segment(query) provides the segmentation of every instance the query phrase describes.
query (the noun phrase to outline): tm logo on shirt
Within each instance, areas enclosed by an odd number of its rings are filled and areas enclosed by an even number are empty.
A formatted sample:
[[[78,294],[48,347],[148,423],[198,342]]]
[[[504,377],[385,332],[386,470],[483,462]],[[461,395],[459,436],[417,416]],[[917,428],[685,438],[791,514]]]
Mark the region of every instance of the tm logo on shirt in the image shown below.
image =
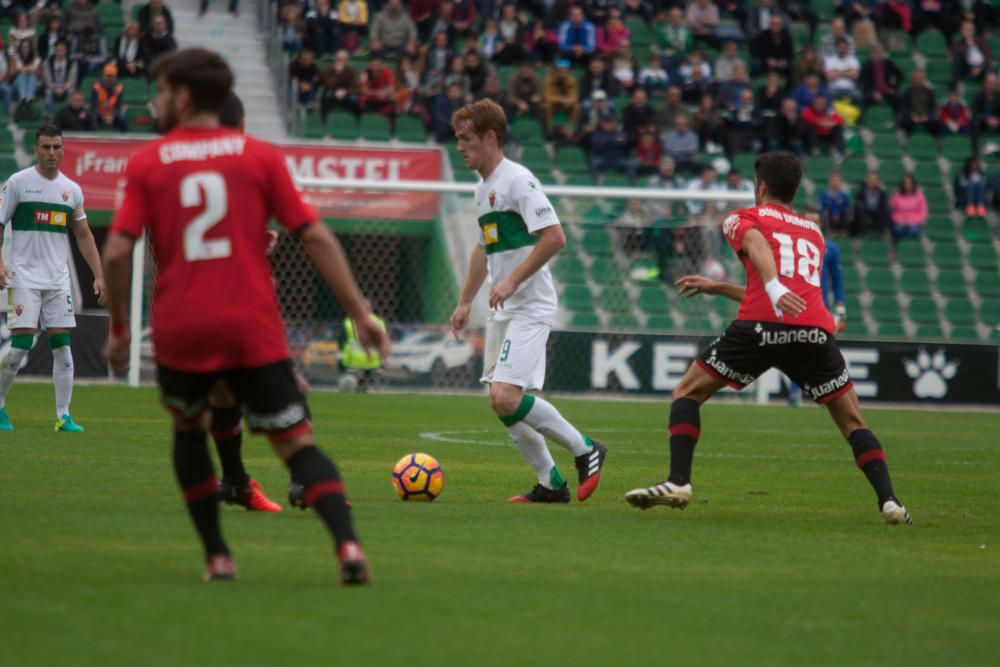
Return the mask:
[[[41,225],[66,226],[67,222],[67,215],[65,212],[55,211],[36,210],[34,213],[34,223]]]
[[[483,231],[485,243],[487,246],[498,242],[498,225],[495,223],[491,223],[483,226]]]

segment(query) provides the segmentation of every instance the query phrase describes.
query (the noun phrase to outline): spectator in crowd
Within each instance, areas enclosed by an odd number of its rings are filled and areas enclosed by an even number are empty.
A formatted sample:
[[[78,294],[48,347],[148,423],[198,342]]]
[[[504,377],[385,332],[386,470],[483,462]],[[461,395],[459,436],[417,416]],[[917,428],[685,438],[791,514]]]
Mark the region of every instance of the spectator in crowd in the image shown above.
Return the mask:
[[[7,46],[9,55],[17,52],[19,46],[22,41],[27,41],[31,43],[33,49],[37,51],[36,42],[36,30],[30,25],[27,13],[22,12],[15,14],[14,23],[10,28],[7,35]]]
[[[434,25],[439,12],[441,0],[409,0],[407,7],[409,14],[417,29],[418,39],[421,43],[425,43],[431,40],[431,30]]]
[[[43,67],[43,79],[45,87],[45,108],[47,114],[54,115],[56,111],[56,103],[66,103],[70,94],[76,90],[79,81],[77,63],[70,59],[68,45],[64,40],[56,43],[52,54],[45,61]]]
[[[525,31],[524,49],[531,54],[541,62],[552,62],[557,56],[559,52],[559,41],[556,32],[548,27],[540,18],[531,23],[530,29]]]
[[[834,171],[829,175],[827,187],[819,194],[820,216],[822,226],[837,235],[846,235],[851,227],[851,215],[852,211],[850,196],[843,184],[841,175],[839,171]]]
[[[702,42],[712,48],[717,49],[720,45],[720,41],[717,35],[717,30],[720,23],[720,14],[717,6],[710,0],[694,0],[687,8],[685,17],[686,23],[691,31],[693,40]]]
[[[239,0],[228,0],[228,11],[234,18],[238,18],[239,14],[239,10],[238,6]],[[210,0],[200,0],[199,5],[199,16],[203,16],[207,13],[210,2]]]
[[[632,92],[631,101],[623,111],[623,129],[631,145],[635,145],[638,141],[640,134],[649,132],[656,133],[655,110],[649,103],[645,89],[638,87]]]
[[[123,91],[123,86],[117,79],[117,68],[112,62],[103,66],[101,79],[94,84],[91,93],[91,113],[99,128],[113,128],[120,132],[126,132],[129,128],[124,114]]]
[[[445,94],[437,96],[431,103],[431,124],[434,137],[438,143],[448,143],[454,139],[454,133],[451,124],[452,115],[465,105],[465,97],[461,86],[457,83],[452,83],[447,86]]]
[[[392,69],[385,65],[382,52],[374,49],[371,53],[368,65],[362,71],[359,78],[360,87],[359,108],[361,113],[376,113],[386,115],[391,117],[395,111],[394,105],[395,77]]]
[[[598,90],[603,90],[609,98],[617,96],[619,92],[619,85],[608,68],[605,58],[600,55],[595,55],[588,63],[579,83],[580,95],[584,112],[586,111],[593,93]]]
[[[682,100],[682,95],[681,88],[676,85],[669,85],[665,93],[663,102],[655,107],[655,117],[658,130],[661,134],[669,129],[674,127],[674,122],[677,115],[683,114],[687,114],[687,110]]]
[[[341,49],[336,53],[333,61],[325,66],[320,74],[320,116],[325,127],[329,113],[336,110],[342,110],[356,113],[358,109],[359,83],[357,74],[349,60],[349,52],[345,49]]]
[[[577,5],[570,8],[569,17],[559,25],[558,36],[559,47],[562,58],[566,59],[573,63],[584,64],[597,49],[596,29],[593,23],[587,19],[581,6]]]
[[[682,179],[677,175],[673,158],[666,156],[662,156],[659,163],[657,171],[649,180],[648,185],[650,188],[671,189],[677,189],[683,185]]]
[[[844,97],[849,97],[855,104],[860,104],[861,96],[858,84],[861,66],[857,56],[848,52],[848,45],[846,39],[840,38],[835,43],[835,55],[824,58],[824,70],[829,92],[832,98],[838,99]]]
[[[500,18],[497,23],[497,27],[500,40],[500,49],[495,59],[500,65],[509,65],[521,62],[526,56],[524,45],[526,27],[519,17],[517,6],[511,2],[507,2],[501,7]]]
[[[448,46],[447,33],[443,31],[439,31],[433,35],[430,47],[425,51],[423,60],[424,64],[423,66],[425,77],[435,74],[443,74],[447,69],[454,55],[453,50]]]
[[[142,6],[138,11],[137,18],[141,31],[144,35],[152,31],[155,26],[155,19],[161,16],[165,19],[166,27],[166,34],[173,36],[174,28],[174,23],[170,9],[164,4],[163,0],[149,0],[148,4]],[[73,29],[67,24],[67,29],[72,33]]]
[[[92,76],[101,71],[104,65],[109,59],[109,53],[106,41],[101,33],[95,31],[88,26],[83,29],[73,40],[72,51],[72,57],[77,62],[84,77]]]
[[[472,93],[471,82],[465,67],[465,61],[463,56],[456,56],[452,58],[448,68],[444,75],[441,90],[445,91],[448,85],[453,83],[457,83],[461,86],[466,103],[471,103],[474,99]]]
[[[654,3],[649,0],[625,0],[622,2],[623,12],[626,16],[641,16],[646,23],[651,25],[654,23],[655,13]]]
[[[662,158],[662,147],[658,139],[654,130],[647,129],[640,132],[636,146],[636,152],[637,164],[636,171],[638,176],[648,176],[657,173],[660,162]]]
[[[750,193],[754,192],[754,183],[750,179],[744,178],[741,172],[735,167],[731,167],[726,174],[725,181],[721,189],[730,193]],[[736,201],[726,202],[728,209],[733,210],[746,207],[745,203]]]
[[[296,100],[299,105],[311,109],[315,103],[320,80],[320,71],[315,62],[315,56],[311,49],[305,48],[289,63],[288,70],[289,79],[295,87]]]
[[[815,74],[811,74],[806,77],[804,81],[796,86],[793,92],[793,97],[799,109],[800,113],[806,109],[812,107],[814,99],[819,95],[828,100],[829,94],[826,86],[820,83],[820,77]]]
[[[13,91],[9,82],[10,78],[9,64],[6,52],[0,47],[0,110],[1,118],[7,118],[11,107]]]
[[[546,76],[544,81],[543,96],[545,112],[545,125],[548,132],[553,130],[553,117],[555,113],[564,113],[568,115],[572,126],[576,126],[579,120],[580,110],[580,97],[577,83],[575,78],[570,71],[570,61],[561,58]]]
[[[917,184],[912,174],[907,173],[903,176],[898,191],[894,193],[890,199],[890,206],[892,225],[892,237],[897,242],[902,240],[918,238],[927,221],[928,215],[928,206],[924,193]]]
[[[372,24],[370,32],[370,46],[373,51],[379,50],[396,56],[407,55],[411,57],[417,57],[417,31],[416,26],[407,12],[403,8],[401,0],[387,0],[385,7],[375,18]]]
[[[616,51],[622,42],[630,39],[630,31],[625,25],[620,15],[620,10],[612,6],[611,14],[603,26],[597,29],[597,51],[604,54],[610,54]]]
[[[477,49],[484,59],[489,62],[494,62],[500,65],[499,56],[503,47],[503,43],[500,37],[497,20],[493,18],[487,18],[484,23],[483,29],[477,40]]]
[[[659,55],[655,53],[651,53],[647,65],[640,70],[638,80],[638,85],[644,88],[650,97],[654,97],[664,92],[669,84],[670,79],[666,70],[663,66]]]
[[[847,27],[858,35],[859,23],[866,24],[870,32],[876,31],[881,20],[880,7],[882,0],[851,0],[841,5]],[[859,35],[858,39],[866,46],[865,38]]]
[[[591,136],[591,146],[589,155],[591,176],[595,185],[604,171],[613,170],[626,175],[630,185],[634,185],[635,179],[635,164],[630,155],[630,143],[625,133],[613,112],[605,112],[601,118],[598,127]]]
[[[542,93],[542,84],[531,60],[526,59],[521,62],[516,71],[509,79],[507,85],[507,116],[512,119],[524,115],[530,115],[541,121],[543,120]]]
[[[774,12],[771,16],[769,29],[758,34],[751,43],[752,68],[754,75],[774,71],[785,77],[791,76],[794,57],[794,47],[791,35],[781,15]]]
[[[799,113],[798,104],[791,98],[786,98],[782,103],[780,112],[771,125],[767,143],[770,150],[786,150],[798,155],[802,155],[804,151],[804,141],[806,129]]]
[[[834,160],[842,159],[844,151],[843,120],[839,113],[829,104],[824,96],[818,94],[813,100],[812,106],[804,110],[801,115],[805,128],[805,149],[812,154],[818,154],[821,145],[832,148]]]
[[[736,110],[740,104],[741,97],[744,90],[751,89],[751,83],[747,74],[746,68],[743,63],[738,63],[730,80],[720,86],[718,90],[718,100],[720,108],[728,113]]]
[[[30,105],[34,98],[39,85],[41,63],[30,40],[24,40],[19,43],[18,49],[10,59],[10,73],[19,102],[19,109]]]
[[[635,87],[638,77],[638,62],[632,52],[631,42],[626,39],[621,42],[615,52],[611,54],[609,68],[620,90],[629,95]]]
[[[864,105],[867,106],[885,103],[891,107],[894,113],[898,111],[898,98],[900,86],[904,78],[901,71],[892,60],[887,57],[884,48],[877,43],[872,46],[870,53],[870,59],[863,65],[860,75],[860,83]]]
[[[337,51],[339,47],[340,22],[338,11],[331,6],[331,0],[315,0],[314,6],[306,11],[305,16],[307,27],[308,43],[315,56],[322,58],[326,55]]]
[[[937,136],[938,130],[936,119],[937,104],[933,90],[927,85],[925,72],[921,68],[913,71],[910,87],[904,90],[900,97],[899,123],[902,129],[909,135],[919,127],[923,127],[933,135]]]
[[[682,85],[682,100],[687,106],[697,105],[702,96],[712,92],[713,86],[709,76],[704,74],[704,70],[700,68],[691,69],[689,78],[685,79]]]
[[[823,59],[836,54],[836,41],[839,39],[845,39],[848,43],[848,53],[854,55],[856,50],[854,38],[847,32],[845,22],[842,17],[834,17],[830,24],[830,32],[821,39],[820,46],[820,54]]]
[[[280,34],[284,51],[291,54],[296,54],[301,50],[306,39],[307,30],[306,23],[302,16],[303,5],[292,3],[283,6],[280,10],[280,16],[278,29]],[[151,56],[150,63],[156,59]],[[154,32],[156,31],[154,18]],[[143,33],[147,36],[152,33]],[[169,32],[165,33],[169,36]]]
[[[936,28],[943,34],[946,40],[950,41],[952,35],[958,27],[959,15],[955,6],[959,3],[946,0],[913,0],[913,7],[914,11],[913,18],[913,31],[915,35],[928,28]]]
[[[726,142],[726,123],[714,97],[709,92],[702,96],[697,109],[691,117],[691,125],[698,137],[700,146],[707,152],[714,153],[721,151]]]
[[[338,14],[341,25],[341,36],[340,45],[350,53],[354,52],[359,48],[362,38],[367,35],[368,31],[369,10],[366,0],[340,0],[338,7]]]
[[[801,84],[811,73],[822,78],[823,72],[822,62],[815,47],[811,45],[807,45],[796,58],[790,83]]]
[[[882,29],[890,28],[900,30],[909,34],[913,29],[913,13],[910,0],[883,0],[879,7],[879,16]]]
[[[36,38],[38,56],[44,60],[52,54],[56,42],[63,40],[68,40],[66,33],[62,26],[62,18],[58,15],[48,16],[44,23],[45,27],[41,33]]]
[[[697,76],[694,72],[698,72],[705,81],[709,81],[712,75],[711,66],[704,58],[703,53],[698,49],[694,49],[688,54],[686,59],[680,63],[677,69],[678,78],[685,83],[692,81]]]
[[[960,97],[956,88],[950,88],[946,101],[939,107],[937,118],[941,132],[945,134],[968,134],[970,121],[967,104]]]
[[[991,69],[991,55],[989,45],[984,36],[976,34],[976,29],[973,21],[967,20],[962,22],[960,33],[952,47],[952,58],[954,69],[954,81],[982,80],[983,75]]]
[[[743,58],[739,55],[737,41],[728,38],[723,44],[721,53],[715,64],[715,81],[720,84],[724,84],[732,78],[735,67],[739,64],[745,66]]]
[[[460,35],[454,20],[454,5],[452,0],[442,0],[438,5],[436,14],[432,22],[429,31],[432,38],[437,36],[440,33],[444,33],[447,37],[447,43],[450,49],[454,49],[458,43]]]
[[[96,131],[96,123],[86,103],[86,99],[82,91],[77,90],[70,94],[68,103],[57,113],[54,119],[55,124],[65,132]]]
[[[117,66],[121,78],[131,78],[145,76],[147,59],[143,41],[140,36],[140,29],[137,22],[129,22],[115,42],[112,54],[114,62]]]
[[[808,27],[808,38],[810,43],[814,43],[819,17],[815,10],[811,7],[810,0],[778,0],[778,6],[791,18],[805,22]]]
[[[782,17],[783,25],[789,25],[789,17],[780,6],[775,6],[774,0],[758,0],[754,7],[749,10],[744,27],[744,31],[748,40],[752,41],[761,33],[770,30],[772,26],[771,19],[774,16]]]
[[[722,186],[717,182],[718,175],[715,169],[710,165],[700,166],[699,177],[692,179],[684,189],[690,192],[718,192],[722,190]],[[687,213],[693,218],[698,218],[704,214],[710,217],[717,213],[724,212],[728,204],[724,201],[716,202],[712,205],[706,206],[705,199],[691,199],[684,202]],[[692,254],[701,255],[701,243],[695,243],[691,246],[697,245],[700,249]],[[707,219],[705,222],[714,222]],[[696,223],[699,221],[691,221]]]
[[[756,97],[756,104],[761,113],[762,119],[766,124],[780,113],[782,103],[785,98],[785,89],[782,83],[781,77],[775,72],[770,72],[766,77],[763,85],[757,90]]]
[[[153,63],[160,57],[177,49],[177,45],[172,35],[168,32],[166,19],[162,15],[155,18],[153,22],[151,31],[144,38],[144,49],[149,63]]]
[[[469,81],[470,90],[474,98],[478,99],[482,96],[482,91],[486,83],[495,73],[491,66],[484,62],[478,51],[471,49],[464,54],[464,69]]]
[[[684,21],[684,15],[681,9],[675,6],[670,9],[665,20],[661,19],[656,21],[654,28],[656,35],[656,42],[663,65],[671,76],[675,73],[672,72],[683,58],[691,49],[693,45],[693,37],[690,29]]]
[[[453,5],[452,18],[452,22],[460,36],[474,35],[478,29],[479,26],[476,3],[472,0],[452,0]]]
[[[595,90],[592,94],[589,107],[581,112],[581,119],[576,132],[578,143],[583,149],[589,152],[591,147],[591,139],[593,134],[599,127],[601,118],[608,113],[615,114],[616,110],[604,90]]]
[[[956,174],[953,186],[955,196],[956,208],[960,209],[964,208],[967,217],[979,216],[983,218],[986,214],[985,201],[986,203],[987,181],[986,176],[977,157],[971,156],[965,160],[961,170]]]
[[[674,118],[674,127],[663,134],[663,153],[673,159],[677,169],[697,172],[702,166],[697,162],[699,147],[698,135],[690,127],[690,122],[687,115],[679,114]]]
[[[761,146],[764,127],[760,112],[757,108],[753,91],[747,87],[742,90],[739,102],[735,109],[728,111],[726,115],[726,150],[728,155],[745,152],[758,152]]]
[[[849,233],[853,237],[865,236],[882,237],[890,228],[891,221],[890,217],[888,197],[882,185],[877,170],[871,170],[867,174],[855,197],[854,211]]]
[[[979,139],[984,132],[995,133],[1000,129],[1000,86],[997,75],[991,72],[985,75],[983,81],[983,87],[975,96],[973,100],[971,129],[974,145],[978,145]]]
[[[68,35],[74,37],[81,34],[85,28],[89,28],[94,32],[99,32],[100,28],[99,18],[95,4],[91,4],[88,0],[71,0],[71,3],[64,9],[64,18]]]

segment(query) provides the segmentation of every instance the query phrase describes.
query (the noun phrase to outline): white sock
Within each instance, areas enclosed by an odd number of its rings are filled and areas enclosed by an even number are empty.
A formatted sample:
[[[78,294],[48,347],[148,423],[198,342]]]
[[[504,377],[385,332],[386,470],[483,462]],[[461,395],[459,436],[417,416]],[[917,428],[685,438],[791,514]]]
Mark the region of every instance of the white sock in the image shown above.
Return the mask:
[[[592,447],[589,441],[559,413],[555,407],[543,399],[536,396],[532,407],[523,420],[536,431],[549,438],[568,449],[574,456],[578,456],[589,453]]]
[[[555,477],[559,475],[555,468],[555,463],[546,445],[544,437],[524,422],[521,421],[507,427],[507,431],[521,453],[529,462],[536,474],[539,483],[549,489],[553,489],[553,471],[555,471]]]
[[[4,407],[5,403],[5,399],[16,377],[21,365],[29,350],[12,347],[2,361],[2,368],[0,368],[0,407]]]
[[[72,395],[74,372],[73,361],[70,346],[66,345],[52,350],[53,362],[53,381],[55,389],[56,405],[56,418],[60,419],[68,413]]]

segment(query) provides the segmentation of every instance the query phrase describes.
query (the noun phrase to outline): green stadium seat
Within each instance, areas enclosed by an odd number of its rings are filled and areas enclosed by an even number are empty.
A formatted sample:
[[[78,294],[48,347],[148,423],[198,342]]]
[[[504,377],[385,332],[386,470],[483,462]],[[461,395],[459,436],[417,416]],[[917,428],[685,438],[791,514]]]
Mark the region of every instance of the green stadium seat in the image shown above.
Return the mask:
[[[898,161],[899,157],[888,159],[880,159],[878,172],[887,192],[891,197],[891,192],[897,190],[903,176],[907,171],[902,163]]]
[[[527,115],[523,115],[515,118],[511,127],[511,132],[514,139],[519,143],[525,145],[542,145],[544,141],[544,132],[541,124],[536,118]]]
[[[935,58],[944,59],[948,57],[949,53],[947,42],[941,33],[933,30],[925,30],[919,34],[917,38],[916,49],[917,52],[929,59]]]
[[[936,215],[931,215],[929,218],[925,228],[925,232],[928,238],[936,243],[941,242],[954,243],[955,239],[955,227],[951,220],[948,216]]]
[[[931,324],[936,325],[939,323],[939,319],[936,305],[932,299],[928,297],[916,297],[911,300],[908,309],[909,318],[918,324]]]
[[[980,304],[979,314],[979,318],[983,323],[993,327],[1000,325],[1000,300],[985,300]]]
[[[838,240],[837,245],[840,252],[841,260],[843,267],[849,267],[855,263],[856,249],[856,241],[848,239]]]
[[[358,127],[357,120],[354,114],[346,111],[334,111],[328,115],[326,127],[327,127],[331,138],[342,140],[353,140],[357,138],[358,134]],[[460,161],[456,163],[453,159],[452,164],[456,171],[465,170]]]
[[[663,314],[665,315],[655,315],[648,318],[645,325],[647,329],[664,332],[667,331],[673,331],[677,328],[671,316]]]
[[[970,248],[968,260],[971,266],[978,271],[987,271],[998,272],[998,266],[996,253],[991,245],[975,245]]]
[[[709,333],[714,331],[713,324],[709,318],[703,317],[692,316],[685,318],[683,330],[689,333]]]
[[[12,132],[5,126],[0,127],[0,153],[13,153],[15,149],[16,143]]]
[[[862,261],[870,266],[888,266],[891,258],[889,254],[890,248],[888,242],[881,240],[863,240],[861,244],[860,253],[860,257]]]
[[[587,254],[599,256],[608,256],[612,254],[612,242],[609,234],[604,228],[587,228],[580,243]]]
[[[585,186],[589,187],[593,186],[593,183],[589,173],[571,173],[566,175],[564,184],[568,186]]]
[[[962,224],[961,231],[962,237],[971,243],[991,243],[993,236],[987,221],[981,218],[965,219]]]
[[[927,271],[922,269],[911,268],[903,270],[900,280],[900,286],[903,292],[910,296],[929,296],[931,293],[929,277]]]
[[[643,48],[647,47],[655,41],[653,34],[649,26],[643,18],[634,15],[630,15],[626,18],[625,23],[629,30],[629,34],[632,45],[634,49]]]
[[[554,267],[554,274],[557,279],[565,283],[581,283],[585,281],[587,276],[587,272],[582,261],[574,255],[568,255],[561,253]]]
[[[732,300],[725,297],[717,296],[713,302],[713,308],[714,312],[727,322],[735,318],[740,304]]]
[[[944,311],[945,319],[953,325],[960,326],[967,326],[974,325],[976,321],[975,313],[971,302],[966,298],[954,298],[947,301]]]
[[[124,78],[120,80],[123,88],[123,100],[125,104],[146,104],[149,98],[149,87],[147,81],[143,78]]]
[[[635,315],[630,312],[614,313],[609,320],[609,328],[613,330],[634,330],[639,328],[639,324]]]
[[[862,283],[859,272],[852,266],[842,266],[842,281],[845,292],[851,294],[858,294],[862,289]]]
[[[621,272],[615,260],[610,257],[600,257],[596,259],[591,267],[591,277],[596,283],[604,285],[621,285],[622,281],[622,277]]]
[[[154,124],[154,119],[151,111],[145,104],[137,106],[129,107],[125,108],[125,116],[130,131],[135,132],[151,132]]]
[[[974,284],[977,294],[984,299],[1000,299],[1000,278],[995,271],[981,271],[977,272]]]
[[[895,294],[896,290],[895,281],[891,270],[887,268],[870,268],[866,277],[866,286],[868,290],[874,294]]]
[[[510,78],[516,73],[518,66],[516,65],[510,65],[497,68],[497,77],[502,91],[506,92]]]
[[[758,156],[756,153],[738,153],[733,156],[732,165],[736,168],[743,174],[748,176],[754,174],[755,168],[755,163]]]
[[[589,174],[589,167],[586,154],[581,148],[574,146],[563,146],[558,149],[556,155],[556,164],[559,170],[567,174]]]
[[[859,317],[850,318],[849,316],[844,328],[843,335],[851,337],[865,337],[869,336],[869,331],[867,326],[863,320]]]
[[[2,157],[0,160],[0,181],[5,181],[12,174],[20,170],[20,168],[15,158],[9,157]]]
[[[845,297],[844,304],[849,317],[859,317],[862,310],[860,299],[856,294],[852,294],[845,292]]]
[[[927,324],[925,325],[918,326],[916,333],[916,337],[922,339],[927,338],[940,339],[944,338],[944,332],[942,327],[937,324]]]
[[[880,337],[902,338],[906,336],[904,327],[898,323],[883,323],[878,325],[877,334]]]
[[[942,138],[941,149],[943,156],[953,163],[961,163],[968,157],[971,151],[970,141],[968,136],[956,135],[947,135]]]
[[[898,263],[904,267],[925,267],[927,263],[926,255],[925,255],[922,244],[918,243],[900,243],[896,249],[896,258]]]
[[[947,60],[927,60],[925,67],[927,80],[939,89],[942,89],[942,98],[944,95],[944,89],[946,89],[953,73],[953,65]]]
[[[573,314],[572,318],[569,325],[574,328],[591,329],[595,329],[600,328],[601,324],[599,316],[595,313],[582,312],[578,312]]]
[[[932,255],[933,262],[940,269],[961,269],[963,265],[963,259],[961,253],[957,244],[951,243],[936,243]]]
[[[551,171],[551,160],[546,150],[543,146],[525,146],[520,157],[520,162],[531,171],[535,172],[542,169]]]
[[[888,161],[897,160],[902,156],[902,148],[899,140],[895,133],[875,135],[872,145],[872,152],[883,164]],[[889,181],[883,176],[884,180]]]
[[[631,185],[627,177],[624,173],[616,171],[605,171],[600,176],[600,185],[606,187],[628,187]]]
[[[564,289],[560,302],[568,309],[572,311],[583,312],[594,312],[594,301],[589,288],[585,285],[569,285]]]
[[[951,339],[967,341],[974,341],[979,340],[979,334],[975,327],[969,326],[958,326],[953,327],[949,338]]]
[[[644,313],[651,315],[659,315],[668,314],[670,311],[667,293],[663,288],[657,287],[644,287],[639,290],[638,303],[639,309]]]
[[[388,117],[378,113],[365,113],[361,115],[359,123],[359,134],[362,139],[372,141],[388,141],[391,137],[391,125]]]
[[[813,0],[811,4],[814,10],[822,23],[827,23],[834,18],[835,12],[841,3],[836,0]]]
[[[405,114],[400,116],[396,120],[394,130],[396,138],[402,141],[413,142],[426,142],[428,137],[426,126],[422,118],[411,114]]]
[[[942,186],[929,184],[925,186],[921,185],[925,195],[928,205],[929,212],[932,214],[949,214],[953,207],[951,198],[948,192]]]
[[[864,115],[863,120],[864,125],[874,131],[882,130],[891,127],[895,124],[895,114],[891,107],[887,106],[873,106],[868,108]]]
[[[912,172],[917,182],[923,185],[934,187],[940,187],[942,177],[941,172],[935,160],[929,159],[927,160],[919,160],[916,162]]]
[[[326,128],[318,112],[308,112],[305,116],[303,127],[303,136],[308,139],[321,139],[325,137],[326,133]]]
[[[805,165],[805,173],[812,181],[825,185],[831,172],[835,169],[831,158],[823,156],[809,157]]]
[[[454,169],[454,181],[462,183],[478,183],[480,179],[477,172],[465,168],[463,163],[459,162]]]
[[[839,167],[844,182],[856,189],[863,181],[869,170],[867,163],[862,157],[855,157],[844,160]]]
[[[949,270],[943,270],[939,272],[937,282],[937,289],[943,295],[949,297],[963,297],[968,295],[968,289],[964,277],[961,271]]]
[[[871,306],[871,314],[874,320],[879,323],[900,323],[902,320],[902,315],[899,304],[895,296],[883,296],[874,297]]]
[[[907,143],[907,153],[916,160],[932,160],[936,157],[937,151],[936,141],[934,137],[924,134],[912,134]]]
[[[631,311],[631,302],[627,290],[622,287],[606,287],[600,292],[599,303],[601,308],[608,312],[622,312]]]

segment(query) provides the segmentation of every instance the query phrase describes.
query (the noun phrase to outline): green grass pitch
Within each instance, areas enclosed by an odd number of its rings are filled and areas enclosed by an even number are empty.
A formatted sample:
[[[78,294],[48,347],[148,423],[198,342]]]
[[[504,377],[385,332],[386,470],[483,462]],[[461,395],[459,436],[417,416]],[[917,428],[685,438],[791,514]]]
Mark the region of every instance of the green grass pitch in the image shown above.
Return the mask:
[[[658,508],[642,512],[625,505],[623,492],[665,477],[667,408],[664,402],[555,401],[567,417],[611,447],[603,485],[589,502],[567,506],[511,506],[503,499],[532,485],[532,474],[481,397],[316,394],[311,398],[319,440],[341,465],[353,500],[357,525],[373,565],[373,588],[341,589],[329,539],[312,513],[255,514],[224,507],[224,529],[241,571],[241,581],[204,584],[200,549],[171,476],[168,421],[152,390],[77,386],[73,415],[88,430],[82,435],[54,434],[51,386],[18,383],[7,401],[16,431],[0,435],[0,665],[407,665],[820,665],[996,665],[1000,657],[1000,443],[998,414],[871,410],[866,415],[885,445],[898,492],[914,517],[916,525],[888,527],[881,522],[871,491],[823,410],[717,405],[703,409],[703,435],[695,457],[695,500],[685,512]],[[389,485],[392,463],[410,451],[428,451],[440,460],[446,475],[445,493],[432,504],[403,504]],[[286,473],[262,439],[252,438],[243,446],[249,469],[271,496],[285,503]],[[556,460],[575,489],[575,474],[569,454],[556,447]]]

